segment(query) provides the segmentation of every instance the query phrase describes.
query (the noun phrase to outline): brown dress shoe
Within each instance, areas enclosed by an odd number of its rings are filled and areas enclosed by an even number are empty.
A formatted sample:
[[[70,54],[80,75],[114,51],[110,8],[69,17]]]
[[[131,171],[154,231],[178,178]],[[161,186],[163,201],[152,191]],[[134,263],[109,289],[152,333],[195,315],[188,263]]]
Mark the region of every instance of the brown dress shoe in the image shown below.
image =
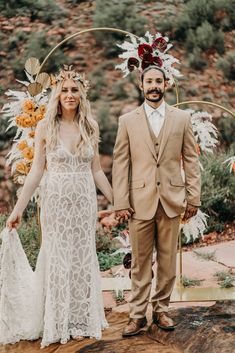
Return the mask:
[[[127,337],[131,336],[138,335],[143,327],[146,326],[147,322],[146,317],[138,319],[130,318],[128,323],[123,330],[122,335],[123,337]]]
[[[167,312],[154,312],[152,317],[153,319],[153,323],[155,324],[162,329],[167,330],[174,330],[175,326],[175,325],[172,319],[168,316]]]

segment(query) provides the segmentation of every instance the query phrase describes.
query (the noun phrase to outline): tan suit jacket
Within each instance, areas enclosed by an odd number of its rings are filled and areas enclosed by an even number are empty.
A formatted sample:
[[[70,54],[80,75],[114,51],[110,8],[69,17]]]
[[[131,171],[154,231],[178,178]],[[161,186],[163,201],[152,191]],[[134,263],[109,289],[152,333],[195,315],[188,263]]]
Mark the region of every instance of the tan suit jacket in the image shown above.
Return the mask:
[[[146,220],[152,219],[156,212],[159,199],[167,215],[171,218],[179,215],[184,211],[187,203],[196,206],[200,206],[200,172],[195,140],[192,129],[190,115],[188,112],[170,106],[166,103],[166,112],[161,141],[158,156],[151,136],[147,122],[143,105],[139,107],[135,110],[120,117],[116,143],[114,148],[113,165],[113,174],[114,210],[120,210],[132,207],[135,212],[132,218]],[[181,155],[182,157],[185,174],[185,183],[181,175]]]

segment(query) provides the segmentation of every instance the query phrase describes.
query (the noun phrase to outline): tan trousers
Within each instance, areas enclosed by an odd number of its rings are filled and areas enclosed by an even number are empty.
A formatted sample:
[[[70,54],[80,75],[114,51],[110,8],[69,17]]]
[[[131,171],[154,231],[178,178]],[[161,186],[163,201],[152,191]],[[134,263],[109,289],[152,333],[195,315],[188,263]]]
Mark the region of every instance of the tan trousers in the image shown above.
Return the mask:
[[[132,250],[132,262],[131,273],[132,289],[130,303],[130,318],[142,318],[145,316],[150,295],[152,278],[152,258],[155,245],[157,254],[157,274],[156,287],[153,295],[151,299],[154,312],[167,311],[176,276],[176,263],[177,247],[179,228],[180,216],[169,218],[166,214],[160,202],[159,203],[155,217],[151,220],[141,220],[131,219],[129,224]]]

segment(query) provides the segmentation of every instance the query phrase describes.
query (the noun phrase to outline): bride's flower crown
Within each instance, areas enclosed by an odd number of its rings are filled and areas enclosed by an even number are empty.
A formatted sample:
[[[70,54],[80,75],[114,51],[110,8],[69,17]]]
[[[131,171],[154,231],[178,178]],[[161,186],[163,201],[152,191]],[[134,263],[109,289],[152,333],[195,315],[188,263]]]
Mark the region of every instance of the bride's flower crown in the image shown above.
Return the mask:
[[[56,85],[60,82],[65,80],[70,79],[74,81],[80,82],[84,87],[86,92],[88,91],[89,87],[89,81],[85,79],[85,75],[83,74],[81,74],[72,69],[72,65],[64,65],[63,64],[64,68],[60,70],[58,75],[50,75],[51,83],[51,85],[52,87]]]

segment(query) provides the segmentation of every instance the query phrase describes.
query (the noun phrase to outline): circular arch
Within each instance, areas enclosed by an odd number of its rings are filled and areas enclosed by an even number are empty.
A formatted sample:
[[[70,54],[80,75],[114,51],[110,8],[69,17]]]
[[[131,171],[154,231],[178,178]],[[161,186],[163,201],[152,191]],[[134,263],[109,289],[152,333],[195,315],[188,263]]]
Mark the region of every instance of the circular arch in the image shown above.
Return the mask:
[[[36,79],[39,74],[47,61],[56,50],[62,45],[68,41],[76,37],[85,33],[93,32],[98,31],[103,31],[116,32],[131,36],[133,36],[137,38],[139,38],[139,37],[127,31],[122,30],[117,28],[107,27],[95,27],[97,28],[92,28],[79,31],[67,37],[57,44],[48,54],[45,58],[40,66],[39,70],[37,74]],[[179,90],[177,82],[174,80],[175,87],[176,99],[177,105],[179,102]]]
[[[221,105],[208,101],[203,101],[197,100],[199,101],[191,101],[177,102],[177,103],[172,106],[174,106],[178,107],[178,106],[190,104],[198,104],[209,105],[220,108],[222,110],[223,110],[228,113],[234,117],[235,117],[235,113],[234,113],[230,110]]]

